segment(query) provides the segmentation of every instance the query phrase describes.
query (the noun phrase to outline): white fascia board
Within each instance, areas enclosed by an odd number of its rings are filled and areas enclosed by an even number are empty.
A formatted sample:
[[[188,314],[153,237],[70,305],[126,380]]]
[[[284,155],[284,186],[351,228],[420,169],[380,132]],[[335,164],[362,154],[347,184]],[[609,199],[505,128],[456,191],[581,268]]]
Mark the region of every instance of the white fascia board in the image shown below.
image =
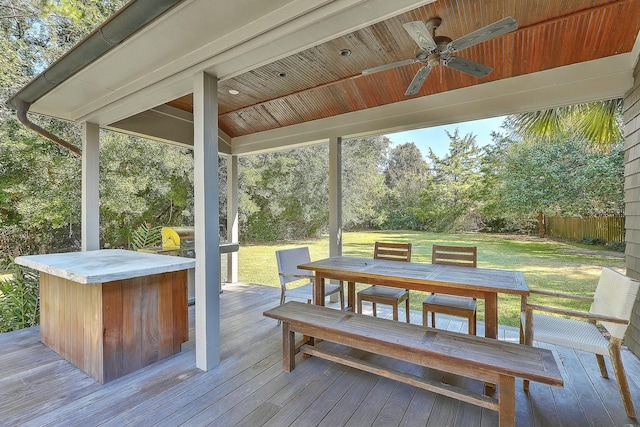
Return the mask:
[[[638,34],[631,53],[635,59],[634,64],[634,68],[640,60],[640,31]]]
[[[135,80],[96,99],[71,112],[71,119],[77,121],[92,121],[103,124],[112,123],[192,92],[192,76],[199,72],[204,71],[217,76],[221,81],[232,77],[346,34],[432,2],[435,0],[337,0],[319,5],[317,1],[297,0],[291,4],[304,4],[307,9],[288,6],[278,11],[276,20],[275,12],[247,25],[196,50],[167,62],[163,66],[152,69],[144,75],[136,76]],[[79,75],[79,79],[88,80],[87,76]],[[106,55],[104,61],[111,60]],[[316,7],[311,9],[311,3]]]
[[[236,155],[248,155],[279,148],[295,147],[327,141],[329,137],[341,136],[345,138],[384,134],[407,130],[436,126],[530,111],[535,111],[552,107],[622,97],[632,86],[633,82],[631,54],[624,54],[592,61],[478,85],[341,115],[239,137],[232,139],[232,153]]]

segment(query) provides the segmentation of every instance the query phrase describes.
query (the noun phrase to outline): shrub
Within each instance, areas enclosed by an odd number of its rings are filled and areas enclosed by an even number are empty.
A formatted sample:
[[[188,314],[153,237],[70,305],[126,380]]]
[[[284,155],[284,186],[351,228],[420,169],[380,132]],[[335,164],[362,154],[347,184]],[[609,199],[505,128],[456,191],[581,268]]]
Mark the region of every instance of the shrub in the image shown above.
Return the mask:
[[[615,251],[624,253],[626,249],[626,242],[610,242],[608,246]]]
[[[583,244],[592,245],[604,246],[607,243],[602,239],[594,237],[586,237],[578,240],[577,243]]]
[[[0,332],[7,332],[34,326],[39,324],[40,307],[39,306],[39,285],[37,273],[31,270],[23,269],[12,262],[6,271],[7,275],[4,279],[0,280]]]

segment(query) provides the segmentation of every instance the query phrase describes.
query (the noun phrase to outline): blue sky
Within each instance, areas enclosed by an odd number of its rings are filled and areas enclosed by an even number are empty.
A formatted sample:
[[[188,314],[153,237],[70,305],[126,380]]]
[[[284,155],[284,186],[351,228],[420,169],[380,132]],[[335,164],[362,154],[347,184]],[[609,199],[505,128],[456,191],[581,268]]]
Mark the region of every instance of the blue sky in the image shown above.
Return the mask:
[[[414,142],[420,150],[425,158],[428,153],[428,149],[431,148],[437,156],[441,158],[448,153],[449,145],[449,139],[445,131],[446,130],[453,133],[457,127],[461,136],[472,133],[476,136],[476,144],[481,147],[491,143],[491,137],[490,135],[492,131],[501,131],[500,127],[503,121],[504,116],[486,119],[434,127],[409,131],[400,132],[386,135],[392,142],[392,147],[409,142]]]

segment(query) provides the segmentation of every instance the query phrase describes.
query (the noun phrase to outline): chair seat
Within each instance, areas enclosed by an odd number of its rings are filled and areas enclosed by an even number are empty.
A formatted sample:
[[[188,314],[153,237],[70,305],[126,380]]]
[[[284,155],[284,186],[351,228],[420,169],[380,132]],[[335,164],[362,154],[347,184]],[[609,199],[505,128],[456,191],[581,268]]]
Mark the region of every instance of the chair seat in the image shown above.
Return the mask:
[[[533,313],[533,317],[534,339],[538,341],[572,348],[602,355],[609,355],[609,342],[595,325],[583,321]],[[524,328],[526,325],[526,316],[523,311],[521,314],[521,321]]]
[[[450,308],[449,307],[472,312],[476,310],[476,301],[472,298],[470,298],[439,294],[431,294],[424,300],[424,304],[427,304],[433,308],[428,311],[435,311],[442,312],[438,309],[439,307]]]
[[[358,293],[358,297],[364,297],[365,300],[368,300],[368,297],[377,297],[395,299],[401,300],[405,295],[408,295],[408,290],[399,288],[381,286],[377,285],[366,288]]]

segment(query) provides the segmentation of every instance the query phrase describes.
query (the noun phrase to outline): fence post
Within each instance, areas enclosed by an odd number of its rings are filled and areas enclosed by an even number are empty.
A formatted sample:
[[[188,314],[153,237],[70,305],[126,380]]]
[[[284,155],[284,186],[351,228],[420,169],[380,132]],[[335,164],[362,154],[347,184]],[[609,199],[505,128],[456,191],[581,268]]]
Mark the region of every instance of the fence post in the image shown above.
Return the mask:
[[[545,236],[545,219],[543,211],[539,211],[538,219],[539,221],[539,237],[542,238]]]

